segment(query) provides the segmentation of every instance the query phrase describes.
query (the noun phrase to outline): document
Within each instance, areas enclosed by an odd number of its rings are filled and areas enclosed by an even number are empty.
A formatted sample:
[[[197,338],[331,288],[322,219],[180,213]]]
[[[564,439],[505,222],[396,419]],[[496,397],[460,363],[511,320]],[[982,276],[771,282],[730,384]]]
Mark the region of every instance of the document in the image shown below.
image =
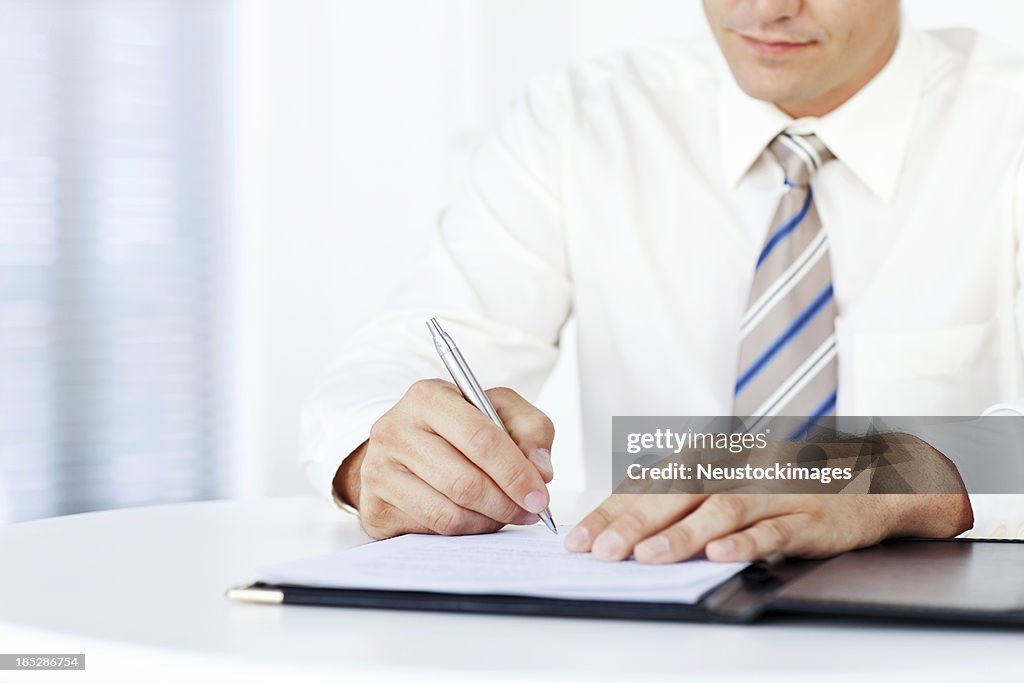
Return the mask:
[[[507,528],[493,534],[451,537],[427,535],[408,535],[367,544],[321,556],[285,563],[264,569],[259,580],[269,583],[322,588],[473,594],[510,595],[568,599],[695,604],[710,591],[743,569],[747,563],[713,563],[704,559],[664,565],[643,564],[630,560],[619,562],[600,561],[589,554],[567,553],[560,542],[570,527],[561,528],[559,537],[540,526]]]

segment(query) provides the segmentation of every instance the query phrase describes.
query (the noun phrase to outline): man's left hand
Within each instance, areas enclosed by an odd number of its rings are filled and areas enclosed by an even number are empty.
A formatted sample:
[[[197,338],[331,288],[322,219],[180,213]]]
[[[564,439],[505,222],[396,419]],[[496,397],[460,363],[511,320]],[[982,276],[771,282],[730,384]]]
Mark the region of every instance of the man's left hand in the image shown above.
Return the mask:
[[[715,493],[711,494],[613,494],[581,521],[565,540],[566,549],[573,552],[589,552],[604,560],[621,560],[634,556],[639,562],[656,563],[679,562],[704,553],[712,561],[751,561],[780,553],[792,557],[825,557],[897,536],[952,537],[973,527],[973,516],[967,494],[785,494]]]

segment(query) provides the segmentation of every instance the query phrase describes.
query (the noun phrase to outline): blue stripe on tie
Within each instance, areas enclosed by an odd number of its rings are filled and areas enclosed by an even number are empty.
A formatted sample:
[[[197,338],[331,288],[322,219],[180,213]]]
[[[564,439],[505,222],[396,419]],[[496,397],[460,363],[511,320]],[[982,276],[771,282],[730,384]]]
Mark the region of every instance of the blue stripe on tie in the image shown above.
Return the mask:
[[[837,398],[837,392],[833,391],[800,427],[788,436],[788,440],[799,440],[805,438],[817,421],[833,410],[836,404]]]
[[[813,195],[812,189],[808,186],[808,192],[805,201],[798,214],[791,219],[771,236],[762,251],[757,262],[756,269],[760,266],[773,250],[780,243],[798,227],[806,216],[812,203]]]
[[[800,332],[833,297],[833,287],[830,282],[821,293],[775,341],[740,377],[737,381],[734,394],[738,395],[761,370]]]

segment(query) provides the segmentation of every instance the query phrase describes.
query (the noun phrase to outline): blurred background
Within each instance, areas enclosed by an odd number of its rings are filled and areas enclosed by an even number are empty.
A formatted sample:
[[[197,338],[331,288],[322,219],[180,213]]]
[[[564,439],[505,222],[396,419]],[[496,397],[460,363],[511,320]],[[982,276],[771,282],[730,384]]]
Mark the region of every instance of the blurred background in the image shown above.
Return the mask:
[[[304,399],[344,336],[375,313],[390,283],[423,246],[432,221],[462,174],[466,158],[528,80],[557,70],[575,58],[617,50],[650,38],[707,36],[699,0],[0,0],[0,522],[127,506],[226,497],[250,497],[312,492],[298,464],[298,414]],[[1024,7],[1020,0],[906,0],[907,15],[920,27],[971,25],[1010,42],[1018,42]],[[539,403],[556,420],[557,487],[571,489],[582,485],[572,339]]]

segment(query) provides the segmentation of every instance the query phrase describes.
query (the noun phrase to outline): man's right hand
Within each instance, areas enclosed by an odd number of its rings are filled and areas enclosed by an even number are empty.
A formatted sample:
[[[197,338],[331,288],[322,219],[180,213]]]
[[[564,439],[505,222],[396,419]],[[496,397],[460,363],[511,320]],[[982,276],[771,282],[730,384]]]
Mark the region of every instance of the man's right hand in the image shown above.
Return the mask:
[[[506,524],[532,524],[538,521],[537,513],[550,504],[546,485],[553,477],[550,454],[555,429],[549,418],[510,388],[487,389],[487,394],[507,428],[508,434],[464,398],[454,384],[443,380],[424,380],[414,383],[403,398],[373,425],[369,440],[344,460],[333,483],[342,499],[358,508],[363,529],[378,540],[408,533],[469,534],[494,532]]]

